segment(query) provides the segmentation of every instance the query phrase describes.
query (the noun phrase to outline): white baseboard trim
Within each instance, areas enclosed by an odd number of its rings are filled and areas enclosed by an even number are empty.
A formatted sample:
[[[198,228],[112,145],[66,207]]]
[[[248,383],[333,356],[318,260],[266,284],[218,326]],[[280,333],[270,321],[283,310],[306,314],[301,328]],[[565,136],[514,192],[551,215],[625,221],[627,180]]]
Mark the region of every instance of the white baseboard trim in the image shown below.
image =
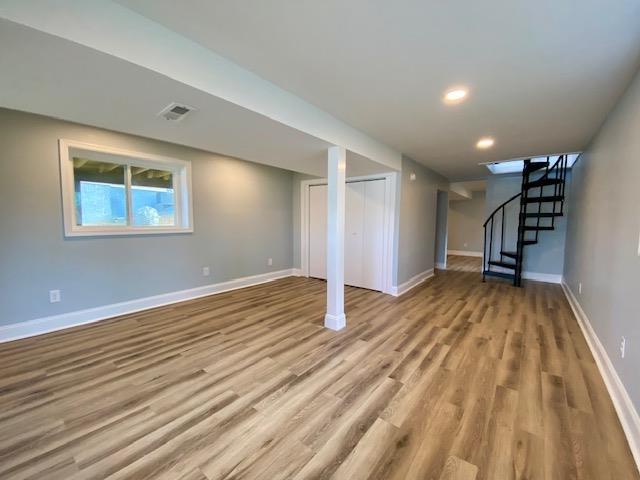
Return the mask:
[[[526,271],[522,273],[522,278],[529,280],[537,281],[542,282],[549,283],[562,284],[562,274],[551,274],[532,272],[528,272]]]
[[[446,264],[441,262],[437,262],[435,265],[435,268],[438,269],[442,270],[446,270]]]
[[[293,275],[293,269],[288,269],[245,277],[185,290],[136,299],[119,303],[35,319],[23,322],[0,326],[0,343],[43,334],[72,327],[91,323],[121,315],[127,314],[193,299],[268,282]]]
[[[624,431],[637,466],[640,471],[640,417],[633,404],[605,349],[594,330],[586,314],[568,285],[563,278],[561,283],[563,290],[597,364],[615,408]]]
[[[452,250],[447,250],[447,255],[467,256],[474,257],[483,257],[483,252],[470,251]]]
[[[346,317],[344,313],[337,315],[332,315],[327,313],[325,314],[324,325],[326,328],[336,331],[343,330],[346,326]]]
[[[407,292],[416,286],[430,278],[434,276],[434,269],[432,268],[417,275],[413,277],[406,282],[398,286],[393,286],[391,290],[390,294],[394,296],[399,296]]]
[[[550,274],[534,272],[524,271],[522,274],[522,278],[528,280],[543,282],[547,283],[562,284],[562,274]],[[513,270],[497,266],[493,266],[490,268],[494,271],[504,273],[508,273],[512,274]]]
[[[303,276],[303,272],[301,268],[295,268],[293,269],[292,270],[292,276],[300,277]]]

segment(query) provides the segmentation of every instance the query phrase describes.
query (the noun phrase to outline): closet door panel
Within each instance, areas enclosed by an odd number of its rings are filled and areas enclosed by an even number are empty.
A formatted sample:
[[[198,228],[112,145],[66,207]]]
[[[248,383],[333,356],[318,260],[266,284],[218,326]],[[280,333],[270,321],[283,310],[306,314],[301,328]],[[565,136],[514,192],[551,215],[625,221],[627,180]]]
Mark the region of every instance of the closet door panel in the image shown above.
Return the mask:
[[[346,285],[362,287],[363,258],[363,247],[365,192],[364,182],[355,182],[346,184],[345,215],[345,246],[344,250],[345,278]]]
[[[346,285],[378,290],[383,290],[382,267],[384,240],[384,216],[385,180],[369,181],[351,182],[346,184],[345,213],[344,261],[345,269],[344,276]],[[316,278],[326,279],[327,226],[327,185],[316,185],[310,187],[309,202],[309,276]]]
[[[383,286],[382,271],[384,240],[384,215],[385,193],[385,180],[376,180],[372,181],[363,182],[365,187],[365,197],[363,243],[362,281],[361,286],[365,288],[383,291]]]
[[[312,185],[309,190],[309,276],[316,278],[326,279],[326,260],[327,238],[327,185]]]

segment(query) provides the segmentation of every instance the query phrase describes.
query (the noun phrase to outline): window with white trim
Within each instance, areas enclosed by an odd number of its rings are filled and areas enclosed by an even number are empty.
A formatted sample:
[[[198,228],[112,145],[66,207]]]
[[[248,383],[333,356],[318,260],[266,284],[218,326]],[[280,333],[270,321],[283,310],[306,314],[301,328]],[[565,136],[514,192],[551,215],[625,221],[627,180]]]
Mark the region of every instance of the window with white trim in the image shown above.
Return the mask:
[[[65,236],[86,236],[173,233],[192,232],[191,171],[189,162],[171,158],[60,139],[60,158]]]

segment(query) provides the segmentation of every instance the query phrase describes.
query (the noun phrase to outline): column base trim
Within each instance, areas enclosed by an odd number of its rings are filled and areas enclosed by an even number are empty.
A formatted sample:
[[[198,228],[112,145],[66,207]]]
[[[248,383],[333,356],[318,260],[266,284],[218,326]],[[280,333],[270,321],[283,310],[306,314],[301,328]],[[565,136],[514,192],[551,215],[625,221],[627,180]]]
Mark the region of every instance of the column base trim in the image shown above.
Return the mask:
[[[324,321],[324,326],[329,329],[336,331],[343,330],[346,326],[346,317],[344,313],[339,315],[333,315],[326,313]]]

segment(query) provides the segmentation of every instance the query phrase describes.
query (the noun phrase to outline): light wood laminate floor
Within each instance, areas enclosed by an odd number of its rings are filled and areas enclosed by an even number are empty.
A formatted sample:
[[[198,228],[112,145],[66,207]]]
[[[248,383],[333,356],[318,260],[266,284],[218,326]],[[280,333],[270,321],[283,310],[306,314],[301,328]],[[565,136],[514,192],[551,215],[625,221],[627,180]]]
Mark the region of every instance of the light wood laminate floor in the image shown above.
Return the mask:
[[[522,290],[500,281],[481,283],[479,273],[445,271],[399,298],[356,288],[347,288],[347,329],[337,333],[322,328],[325,283],[317,280],[291,278],[38,337],[0,345],[0,479],[177,479],[181,480],[315,478],[354,479],[573,479],[620,480],[640,478],[608,394],[584,339],[559,286],[530,282]]]
[[[478,257],[465,256],[455,255],[448,255],[447,260],[446,269],[455,271],[480,272],[482,267],[482,258]]]

